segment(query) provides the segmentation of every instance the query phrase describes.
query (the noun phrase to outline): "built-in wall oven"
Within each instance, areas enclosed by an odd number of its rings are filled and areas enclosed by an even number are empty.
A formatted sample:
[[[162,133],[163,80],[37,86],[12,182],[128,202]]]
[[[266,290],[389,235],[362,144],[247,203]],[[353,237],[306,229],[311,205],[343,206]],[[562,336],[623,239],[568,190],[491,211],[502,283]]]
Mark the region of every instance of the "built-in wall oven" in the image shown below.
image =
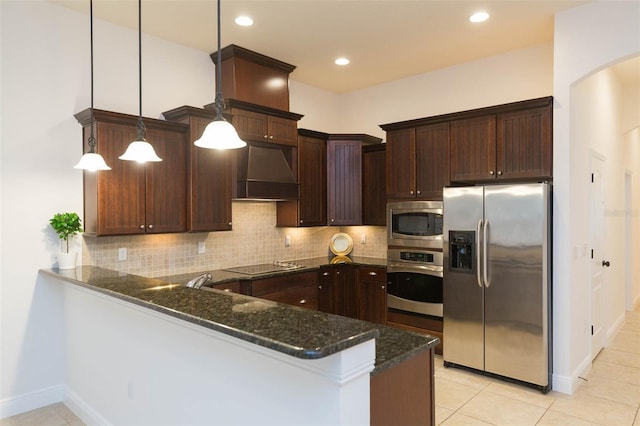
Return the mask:
[[[410,248],[389,248],[387,260],[387,304],[389,308],[397,310],[442,318],[443,314],[443,255],[441,251]]]
[[[443,234],[443,205],[441,201],[405,201],[401,202],[392,202],[387,204],[387,240],[388,246],[411,247],[423,249],[432,248],[442,250]]]

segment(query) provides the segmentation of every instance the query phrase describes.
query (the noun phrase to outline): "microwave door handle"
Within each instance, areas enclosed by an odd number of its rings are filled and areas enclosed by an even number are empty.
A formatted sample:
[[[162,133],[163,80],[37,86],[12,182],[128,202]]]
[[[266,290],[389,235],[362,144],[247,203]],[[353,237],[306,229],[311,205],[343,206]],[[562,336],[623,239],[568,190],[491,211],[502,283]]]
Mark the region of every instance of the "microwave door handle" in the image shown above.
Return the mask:
[[[482,218],[478,222],[476,232],[475,251],[476,249],[476,276],[479,287],[483,287],[481,272],[481,262],[482,262],[480,249],[480,238],[482,227]]]
[[[488,269],[488,239],[489,225],[489,220],[486,220],[484,225],[483,240],[483,258],[484,262],[483,267],[483,273],[484,283],[487,288],[490,286],[489,276]]]

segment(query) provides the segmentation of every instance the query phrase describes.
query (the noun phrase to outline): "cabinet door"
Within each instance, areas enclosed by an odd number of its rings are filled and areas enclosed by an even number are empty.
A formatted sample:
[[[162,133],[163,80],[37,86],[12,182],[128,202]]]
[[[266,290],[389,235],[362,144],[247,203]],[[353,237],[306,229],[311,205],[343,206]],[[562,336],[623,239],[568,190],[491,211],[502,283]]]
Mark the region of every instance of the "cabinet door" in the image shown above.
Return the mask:
[[[416,128],[415,154],[416,162],[415,168],[416,172],[416,197],[428,200],[442,200],[443,195],[442,192],[443,187],[449,185],[449,122],[422,126]]]
[[[497,115],[497,175],[499,179],[546,178],[552,178],[552,148],[551,105],[545,107],[501,114]]]
[[[333,314],[337,314],[336,303],[336,268],[332,267],[321,267],[318,273],[318,310],[324,312]]]
[[[362,207],[363,225],[373,225],[386,226],[386,193],[385,189],[386,177],[386,159],[385,144],[380,144],[371,146],[363,147],[362,170]]]
[[[273,143],[292,146],[298,146],[297,122],[293,120],[267,115],[267,126],[268,142]]]
[[[185,133],[173,132],[167,130],[149,129],[146,134],[147,141],[152,144],[162,161],[145,164],[147,172],[146,181],[146,233],[154,233],[186,232],[187,192],[187,171],[186,156],[187,142]]]
[[[267,116],[264,114],[233,108],[231,112],[233,116],[232,121],[240,138],[245,141],[266,141],[268,137]]]
[[[299,199],[299,226],[323,226],[327,224],[327,155],[326,140],[302,136],[299,138],[298,149]]]
[[[191,164],[189,192],[191,198],[188,219],[188,230],[195,232],[220,231],[231,230],[231,208],[232,204],[234,151],[230,150],[223,151],[199,148],[190,143]],[[209,120],[195,117],[191,117],[191,135],[194,140],[201,135]]]
[[[387,163],[386,194],[388,199],[394,199],[415,198],[416,179],[415,148],[415,130],[411,128],[391,131],[387,133],[386,153]]]
[[[491,115],[466,119],[450,121],[450,173],[452,182],[487,181],[495,180],[496,174],[496,115]]]
[[[362,219],[361,169],[362,165],[361,142],[353,140],[329,140],[328,145],[327,161],[328,201],[328,216],[330,225],[361,225]]]
[[[336,287],[335,291],[336,295],[336,314],[353,318],[358,318],[357,272],[356,268],[348,265],[341,265],[336,267]]]
[[[136,136],[136,130],[133,126],[108,122],[102,123],[98,122],[96,126],[96,136],[99,151],[113,170],[97,173],[85,173],[85,231],[97,235],[111,235],[140,234],[145,233],[145,192],[146,170],[144,166],[134,162],[118,160],[129,144]],[[87,137],[91,129],[85,127],[84,132]]]
[[[386,273],[384,269],[367,267],[361,267],[358,271],[357,287],[358,307],[358,319],[382,324],[386,324],[386,315],[387,311],[386,296]]]

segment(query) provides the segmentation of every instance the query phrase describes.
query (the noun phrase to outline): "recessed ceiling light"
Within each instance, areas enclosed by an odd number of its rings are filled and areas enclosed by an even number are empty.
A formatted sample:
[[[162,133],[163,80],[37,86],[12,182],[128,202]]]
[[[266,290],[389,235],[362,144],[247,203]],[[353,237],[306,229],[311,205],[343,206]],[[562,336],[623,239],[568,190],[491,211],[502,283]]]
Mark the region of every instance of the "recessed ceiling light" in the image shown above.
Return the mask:
[[[473,14],[469,17],[469,21],[474,22],[472,23],[477,23],[486,21],[489,17],[490,16],[487,12],[483,11],[478,11]]]
[[[254,22],[253,19],[247,16],[240,16],[235,19],[235,23],[240,26],[249,26],[253,25]]]
[[[350,63],[349,59],[342,57],[335,60],[335,62],[336,65],[344,66],[349,64]]]

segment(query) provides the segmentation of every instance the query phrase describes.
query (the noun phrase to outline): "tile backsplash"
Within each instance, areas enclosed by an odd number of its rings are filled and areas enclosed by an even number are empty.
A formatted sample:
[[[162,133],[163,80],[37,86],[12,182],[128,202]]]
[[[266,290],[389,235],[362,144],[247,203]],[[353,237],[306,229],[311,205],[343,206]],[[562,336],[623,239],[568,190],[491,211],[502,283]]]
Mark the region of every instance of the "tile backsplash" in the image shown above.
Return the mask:
[[[374,226],[342,227],[276,228],[276,202],[258,202],[238,201],[232,203],[233,230],[220,232],[98,237],[83,237],[83,264],[92,265],[120,271],[152,277],[272,262],[276,260],[289,260],[328,256],[331,236],[338,232],[344,232],[350,235],[354,242],[353,255],[386,258],[386,236],[384,227]],[[126,260],[117,260],[120,248],[126,249]],[[205,253],[198,253],[199,243],[204,243]],[[285,248],[285,239],[290,236],[290,246]],[[365,243],[361,243],[364,235]]]

